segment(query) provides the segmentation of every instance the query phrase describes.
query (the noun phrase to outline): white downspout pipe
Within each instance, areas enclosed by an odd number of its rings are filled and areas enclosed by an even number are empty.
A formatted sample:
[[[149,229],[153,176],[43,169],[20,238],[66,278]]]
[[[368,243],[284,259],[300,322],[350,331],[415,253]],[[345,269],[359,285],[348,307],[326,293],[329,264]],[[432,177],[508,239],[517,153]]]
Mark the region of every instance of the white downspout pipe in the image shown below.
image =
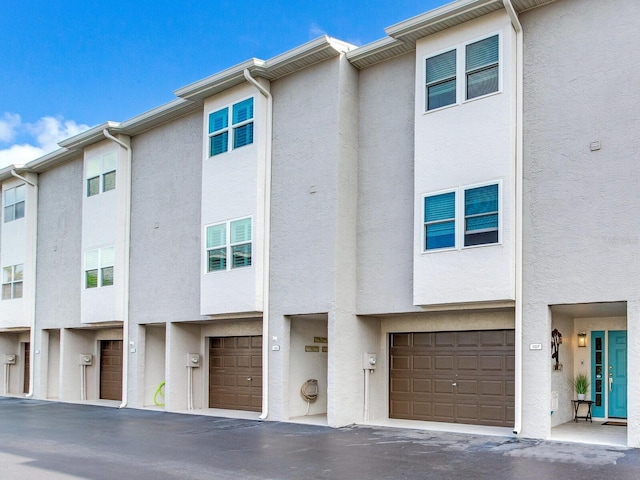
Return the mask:
[[[30,355],[29,388],[26,397],[29,398],[33,396],[34,392],[35,364],[35,357],[36,309],[36,292],[37,242],[38,238],[37,231],[37,220],[39,188],[37,184],[30,181],[17,173],[15,169],[11,169],[11,175],[19,179],[34,188],[36,206],[30,210],[34,217],[32,220],[34,227],[33,241],[31,246],[32,250],[32,279],[30,279],[32,296],[30,310]]]
[[[124,260],[123,285],[123,369],[122,402],[118,408],[127,408],[128,400],[129,340],[129,285],[130,263],[130,242],[131,220],[131,190],[132,168],[132,151],[131,147],[109,133],[108,129],[103,129],[103,133],[106,138],[116,143],[127,151],[128,181],[127,179],[125,198],[124,246],[123,250]]]
[[[523,379],[523,243],[523,200],[524,196],[523,189],[523,30],[517,14],[510,0],[502,0],[516,34],[516,113],[515,152],[515,270],[515,388],[514,434],[520,434],[522,427]]]
[[[268,417],[269,409],[269,344],[270,278],[270,235],[271,213],[272,135],[273,99],[269,91],[252,77],[248,69],[243,72],[246,80],[258,89],[267,100],[266,123],[265,162],[265,180],[263,205],[264,203],[264,228],[263,251],[263,340],[262,344],[263,356],[263,380],[262,413],[259,418],[263,420]]]

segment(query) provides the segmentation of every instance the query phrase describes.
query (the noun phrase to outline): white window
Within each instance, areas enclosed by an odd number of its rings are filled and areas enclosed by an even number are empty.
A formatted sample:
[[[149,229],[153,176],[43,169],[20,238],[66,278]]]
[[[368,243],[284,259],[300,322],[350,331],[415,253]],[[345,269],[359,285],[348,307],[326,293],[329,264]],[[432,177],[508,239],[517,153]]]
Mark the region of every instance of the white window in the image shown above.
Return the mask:
[[[89,197],[115,189],[116,185],[116,175],[117,157],[114,151],[104,155],[91,158],[86,161],[86,191],[87,197]]]
[[[423,238],[423,251],[429,251],[495,244],[500,243],[500,204],[501,186],[500,181],[486,184],[462,187],[449,191],[425,195],[423,206],[424,219]]]
[[[207,272],[221,271],[243,267],[251,266],[252,260],[252,223],[251,218],[240,219],[213,225],[206,227]]]
[[[4,190],[4,223],[19,219],[24,217],[25,211],[25,205],[26,185],[23,184],[16,187]]]
[[[500,36],[496,34],[427,58],[425,62],[425,111],[430,111],[458,103],[463,99],[469,100],[499,91],[500,87],[499,74]],[[458,79],[465,79],[459,85]]]
[[[2,292],[2,300],[8,300],[22,297],[23,287],[23,264],[3,267]]]
[[[253,125],[254,109],[253,98],[247,99],[209,114],[208,122],[209,152],[210,157],[253,143]]]
[[[85,280],[85,289],[109,286],[113,285],[114,279],[114,271],[115,251],[114,247],[105,247],[105,248],[90,250],[85,252],[84,264]]]

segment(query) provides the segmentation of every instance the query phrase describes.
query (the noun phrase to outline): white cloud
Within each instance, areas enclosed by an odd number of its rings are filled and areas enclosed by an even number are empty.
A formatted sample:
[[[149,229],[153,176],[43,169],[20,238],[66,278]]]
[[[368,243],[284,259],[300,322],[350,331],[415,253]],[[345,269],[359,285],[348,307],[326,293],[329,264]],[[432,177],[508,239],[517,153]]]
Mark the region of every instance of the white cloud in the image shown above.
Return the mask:
[[[24,164],[58,149],[57,142],[75,135],[89,128],[86,124],[79,124],[71,120],[65,120],[61,117],[44,117],[33,123],[24,123],[18,114],[6,112],[0,119],[0,143],[5,143],[10,145],[0,150],[0,169],[12,164]],[[18,137],[25,140],[18,143],[10,144]]]
[[[19,115],[6,112],[0,119],[0,142],[12,142],[16,135],[16,128],[21,124],[21,119]]]
[[[309,28],[309,34],[310,38],[314,39],[321,36],[326,35],[326,34],[325,30],[321,28],[321,27],[314,23],[312,23]]]

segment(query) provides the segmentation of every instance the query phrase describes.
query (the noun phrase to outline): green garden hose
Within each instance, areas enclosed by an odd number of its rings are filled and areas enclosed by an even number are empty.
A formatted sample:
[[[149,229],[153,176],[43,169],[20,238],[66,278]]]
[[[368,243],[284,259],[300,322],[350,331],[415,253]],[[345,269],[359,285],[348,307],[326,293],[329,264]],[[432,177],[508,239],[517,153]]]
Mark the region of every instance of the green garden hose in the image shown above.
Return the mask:
[[[165,383],[163,380],[159,386],[156,391],[153,398],[154,402],[155,405],[164,407],[165,406],[164,399],[165,401],[164,394],[164,389]],[[160,397],[160,400],[157,398]]]

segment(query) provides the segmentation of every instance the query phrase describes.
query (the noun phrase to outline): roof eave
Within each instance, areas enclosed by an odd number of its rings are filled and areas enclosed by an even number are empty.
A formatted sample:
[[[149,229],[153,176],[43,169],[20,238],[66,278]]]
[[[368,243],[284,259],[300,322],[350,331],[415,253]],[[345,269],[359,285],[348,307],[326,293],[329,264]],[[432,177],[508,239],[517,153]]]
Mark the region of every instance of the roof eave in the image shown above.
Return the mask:
[[[112,131],[119,128],[120,124],[121,123],[109,121],[91,128],[72,137],[65,139],[58,143],[59,146],[72,150],[78,150],[102,140],[105,138],[103,132],[104,128]]]

